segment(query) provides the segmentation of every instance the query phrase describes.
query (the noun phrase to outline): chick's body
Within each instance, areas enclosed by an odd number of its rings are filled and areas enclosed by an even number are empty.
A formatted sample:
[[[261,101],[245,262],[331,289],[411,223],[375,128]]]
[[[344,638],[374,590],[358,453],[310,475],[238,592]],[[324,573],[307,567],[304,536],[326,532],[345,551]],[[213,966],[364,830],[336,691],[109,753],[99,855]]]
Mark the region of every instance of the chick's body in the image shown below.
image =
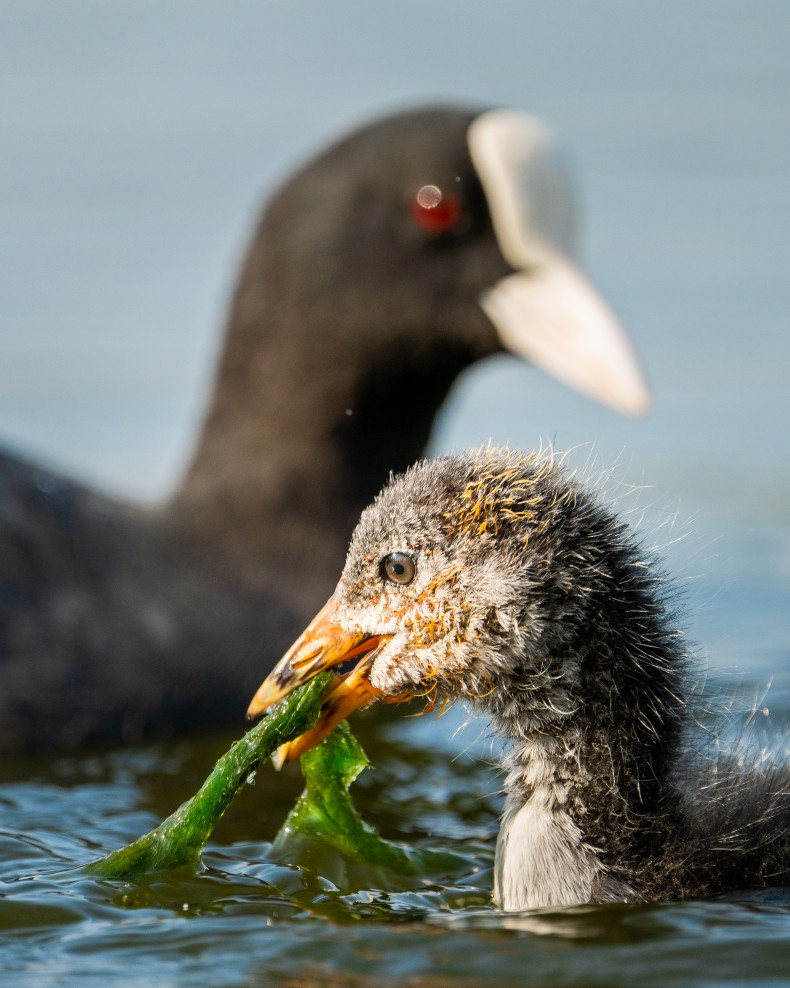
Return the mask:
[[[383,700],[427,694],[434,701],[463,700],[490,717],[495,729],[507,738],[505,808],[497,846],[495,899],[508,910],[600,901],[681,898],[790,882],[790,780],[785,770],[751,772],[726,768],[721,758],[715,771],[687,753],[687,653],[668,602],[669,592],[657,568],[629,528],[549,458],[490,448],[423,463],[394,478],[360,519],[329,611],[349,641],[376,646],[365,659],[370,688]]]

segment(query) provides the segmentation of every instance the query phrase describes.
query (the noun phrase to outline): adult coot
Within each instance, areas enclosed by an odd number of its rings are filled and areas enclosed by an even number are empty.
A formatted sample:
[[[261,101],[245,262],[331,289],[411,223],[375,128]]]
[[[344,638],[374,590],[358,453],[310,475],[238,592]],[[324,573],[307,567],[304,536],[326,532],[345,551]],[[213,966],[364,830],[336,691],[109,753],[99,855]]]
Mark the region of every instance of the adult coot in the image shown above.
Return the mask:
[[[118,503],[17,458],[0,457],[0,749],[72,747],[94,740],[127,740],[238,719],[262,663],[275,659],[329,590],[355,519],[392,470],[402,469],[423,451],[435,413],[461,369],[505,347],[624,411],[643,412],[649,399],[629,345],[612,315],[570,260],[572,210],[566,174],[543,124],[520,113],[436,108],[403,113],[373,122],[325,151],[286,182],[267,207],[240,274],[213,393],[190,467],[171,501],[154,510]]]

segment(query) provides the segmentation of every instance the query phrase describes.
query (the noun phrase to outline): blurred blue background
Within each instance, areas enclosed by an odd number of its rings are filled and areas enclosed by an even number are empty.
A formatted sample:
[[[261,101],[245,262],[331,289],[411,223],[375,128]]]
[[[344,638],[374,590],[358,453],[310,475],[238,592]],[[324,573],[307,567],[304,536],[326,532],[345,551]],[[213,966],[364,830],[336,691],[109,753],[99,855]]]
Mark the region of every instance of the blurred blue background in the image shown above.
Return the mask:
[[[648,540],[661,545],[689,596],[691,633],[719,669],[748,668],[757,685],[775,675],[774,696],[788,693],[790,554],[790,397],[790,6],[783,0],[670,0],[656,6],[624,0],[494,0],[481,4],[444,0],[367,3],[356,0],[170,0],[4,1],[0,13],[0,441],[120,495],[151,500],[166,495],[186,460],[208,389],[235,272],[261,202],[291,168],[341,130],[390,109],[438,99],[520,107],[542,115],[560,133],[576,167],[584,205],[582,260],[628,327],[654,386],[655,410],[647,420],[629,421],[594,406],[535,371],[503,357],[477,368],[460,383],[436,431],[435,450],[462,447],[491,437],[528,448],[548,439],[597,475],[611,463],[626,507],[628,485],[651,487],[636,498],[648,511]]]

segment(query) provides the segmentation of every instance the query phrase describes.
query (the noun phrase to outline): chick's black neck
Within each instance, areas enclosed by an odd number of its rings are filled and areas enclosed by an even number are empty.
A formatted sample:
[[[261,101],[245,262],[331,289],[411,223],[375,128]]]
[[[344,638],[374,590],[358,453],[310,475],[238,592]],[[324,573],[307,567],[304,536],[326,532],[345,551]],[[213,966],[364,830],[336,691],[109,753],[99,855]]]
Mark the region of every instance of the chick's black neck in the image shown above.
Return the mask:
[[[555,616],[559,630],[543,635],[551,643],[537,675],[533,666],[519,671],[519,678],[542,690],[544,709],[536,711],[534,693],[521,691],[527,710],[499,710],[497,720],[514,742],[508,761],[508,802],[511,807],[524,806],[536,797],[549,800],[557,812],[567,814],[584,842],[594,848],[606,874],[626,876],[623,888],[634,889],[634,877],[647,862],[660,860],[661,847],[671,840],[677,824],[677,798],[671,770],[678,757],[684,720],[683,681],[685,671],[682,646],[668,616],[658,580],[615,521],[603,516],[593,518],[593,528],[554,552],[553,565],[560,576],[546,579],[544,608]]]

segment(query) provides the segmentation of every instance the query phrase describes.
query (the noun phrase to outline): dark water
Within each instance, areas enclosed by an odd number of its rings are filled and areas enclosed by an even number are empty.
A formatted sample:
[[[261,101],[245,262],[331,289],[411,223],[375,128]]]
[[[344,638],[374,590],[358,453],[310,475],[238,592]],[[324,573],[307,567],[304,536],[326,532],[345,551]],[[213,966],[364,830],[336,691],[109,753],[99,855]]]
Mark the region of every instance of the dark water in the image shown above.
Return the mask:
[[[354,0],[196,2],[7,0],[0,13],[0,438],[124,495],[156,497],[175,480],[195,429],[233,272],[260,196],[305,153],[338,128],[390,106],[439,98],[532,108],[560,129],[576,163],[587,209],[583,259],[629,327],[652,379],[657,407],[649,419],[632,423],[592,406],[534,372],[502,359],[465,377],[437,430],[433,448],[444,451],[492,438],[528,448],[547,438],[595,477],[615,466],[611,493],[661,550],[687,599],[687,626],[709,692],[721,698],[723,746],[749,728],[756,756],[790,757],[790,111],[790,7],[782,0],[669,0],[657,6],[622,0],[513,0],[474,5],[438,0],[373,5]],[[297,776],[263,770],[218,828],[200,870],[127,885],[51,877],[145,832],[195,790],[230,736],[67,757],[5,760],[0,768],[0,979],[3,985],[488,985],[790,985],[790,905],[779,893],[699,903],[596,907],[505,918],[488,906],[499,786],[490,746],[476,724],[456,735],[457,712],[439,721],[366,718],[359,731],[375,766],[354,786],[359,807],[386,836],[459,853],[458,871],[407,885],[377,873],[347,872],[335,858],[275,862],[269,846],[300,788]]]

